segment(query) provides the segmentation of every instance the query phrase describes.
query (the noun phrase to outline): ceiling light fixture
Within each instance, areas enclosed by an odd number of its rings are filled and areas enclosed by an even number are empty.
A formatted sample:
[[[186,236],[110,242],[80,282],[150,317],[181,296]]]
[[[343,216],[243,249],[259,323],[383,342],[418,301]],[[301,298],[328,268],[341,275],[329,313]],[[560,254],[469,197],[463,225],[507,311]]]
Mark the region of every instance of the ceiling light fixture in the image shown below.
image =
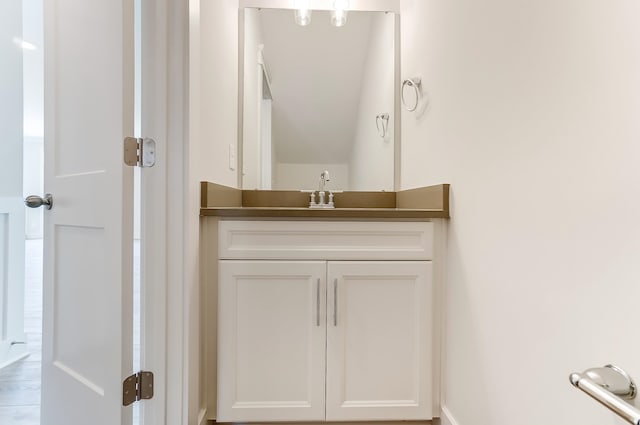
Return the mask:
[[[296,9],[294,13],[296,25],[297,24],[301,26],[306,26],[310,24],[311,20],[312,11],[309,6],[309,0],[296,0],[295,5]]]
[[[331,24],[337,27],[341,27],[345,25],[347,20],[347,10],[349,6],[349,0],[334,0],[334,7],[331,13]]]

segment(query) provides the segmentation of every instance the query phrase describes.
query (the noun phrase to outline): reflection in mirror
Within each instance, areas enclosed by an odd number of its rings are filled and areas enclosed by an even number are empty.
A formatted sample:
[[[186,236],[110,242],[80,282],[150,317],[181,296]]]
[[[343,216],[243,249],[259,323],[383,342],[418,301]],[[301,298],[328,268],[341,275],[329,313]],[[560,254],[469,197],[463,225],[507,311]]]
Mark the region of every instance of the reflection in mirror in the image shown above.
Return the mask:
[[[394,190],[394,140],[396,108],[395,95],[395,17],[394,13],[350,11],[346,25],[342,27],[331,26],[329,11],[314,11],[311,23],[306,26],[295,25],[293,10],[248,8],[244,10],[243,97],[243,188],[285,190],[317,189],[320,175],[326,169],[332,177],[327,189],[342,190]]]

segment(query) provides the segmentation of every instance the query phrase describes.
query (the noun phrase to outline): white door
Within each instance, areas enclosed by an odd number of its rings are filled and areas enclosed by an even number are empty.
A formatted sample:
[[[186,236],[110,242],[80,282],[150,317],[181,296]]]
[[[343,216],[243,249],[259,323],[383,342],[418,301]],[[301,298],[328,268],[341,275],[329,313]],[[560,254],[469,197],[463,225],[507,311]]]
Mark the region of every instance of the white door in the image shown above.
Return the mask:
[[[328,263],[327,330],[327,400],[326,421],[350,420],[415,420],[432,418],[432,298],[431,261],[345,261]]]
[[[325,309],[325,283],[326,263],[322,261],[223,261],[219,261],[218,312],[218,422],[259,421],[324,421],[325,344],[326,340]]]
[[[133,134],[133,0],[48,0],[44,3],[45,75],[45,191],[53,195],[53,209],[45,211],[44,234],[42,407],[41,420],[43,425],[78,425],[83,424],[117,425],[131,423],[131,408],[122,408],[122,381],[131,372],[132,344],[132,206],[133,170],[123,165],[122,137]]]

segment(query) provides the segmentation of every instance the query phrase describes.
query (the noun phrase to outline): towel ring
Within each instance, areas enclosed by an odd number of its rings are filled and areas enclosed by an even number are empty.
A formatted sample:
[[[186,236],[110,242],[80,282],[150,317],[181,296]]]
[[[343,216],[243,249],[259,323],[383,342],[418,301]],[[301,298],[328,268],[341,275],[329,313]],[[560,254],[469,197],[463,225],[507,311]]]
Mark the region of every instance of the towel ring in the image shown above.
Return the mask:
[[[376,116],[376,127],[378,131],[379,136],[383,138],[387,135],[389,117],[389,113],[383,113]],[[381,132],[380,124],[380,120],[382,123],[382,130]]]
[[[420,92],[421,78],[414,78],[412,79],[405,79],[402,84],[401,95],[401,100],[403,105],[407,111],[412,112],[416,110],[420,102],[421,98]],[[411,107],[407,105],[404,94],[404,90],[407,85],[414,88],[416,95],[416,99],[415,104]]]

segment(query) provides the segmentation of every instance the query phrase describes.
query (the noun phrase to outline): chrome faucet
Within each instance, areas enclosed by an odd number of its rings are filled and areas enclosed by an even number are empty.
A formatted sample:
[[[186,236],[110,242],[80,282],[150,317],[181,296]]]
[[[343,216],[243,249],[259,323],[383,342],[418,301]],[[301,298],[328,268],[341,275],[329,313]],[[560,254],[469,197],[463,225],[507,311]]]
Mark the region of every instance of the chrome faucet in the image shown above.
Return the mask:
[[[329,172],[326,170],[321,173],[319,182],[318,197],[318,201],[316,204],[315,190],[301,190],[301,192],[308,193],[310,194],[309,208],[335,208],[334,199],[333,201],[334,196],[333,192],[329,190],[328,201],[329,202],[325,202],[325,192],[326,182],[330,181]]]
[[[325,190],[325,188],[326,182],[330,181],[329,172],[328,170],[325,170],[321,173],[320,178],[319,191],[322,192],[326,191]]]
[[[319,190],[319,199],[318,206],[320,207],[324,207],[328,204],[325,203],[325,188],[326,184],[330,179],[328,170],[324,170],[320,175]]]

